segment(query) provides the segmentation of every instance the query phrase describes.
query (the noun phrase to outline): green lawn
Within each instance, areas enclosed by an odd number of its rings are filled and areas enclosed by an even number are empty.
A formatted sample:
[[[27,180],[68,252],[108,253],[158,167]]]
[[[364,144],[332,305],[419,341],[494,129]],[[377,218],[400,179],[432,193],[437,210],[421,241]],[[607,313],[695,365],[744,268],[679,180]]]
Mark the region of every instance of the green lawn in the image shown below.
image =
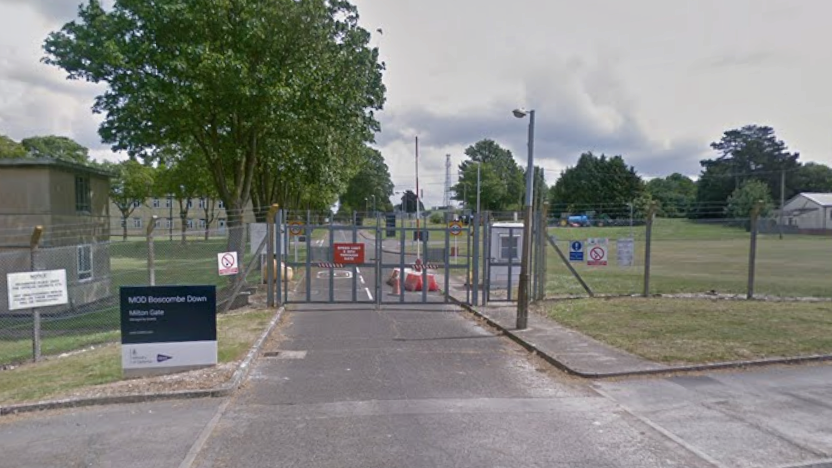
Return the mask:
[[[670,299],[664,298],[618,298],[569,300],[545,304],[547,314],[556,321],[611,345],[658,362],[686,364],[823,354],[832,353],[832,302],[816,303]]]
[[[699,224],[684,220],[658,219],[654,227],[651,259],[651,293],[691,293],[713,291],[724,293],[745,294],[747,285],[749,234],[741,228]],[[760,295],[832,297],[832,239],[818,236],[790,235],[781,240],[778,235],[760,234],[758,240],[755,292]],[[560,247],[568,256],[569,240],[584,240],[590,237],[606,237],[610,239],[609,259],[610,265],[606,267],[591,267],[583,263],[572,263],[597,294],[626,294],[641,293],[643,289],[644,241],[644,227],[635,227],[635,267],[618,267],[616,261],[617,253],[615,239],[629,236],[629,227],[611,227],[607,228],[550,228],[550,234],[556,236]],[[548,274],[547,295],[584,294],[583,290],[559,259],[550,246],[547,250]]]
[[[36,364],[28,364],[12,370],[3,371],[0,381],[0,405],[19,403],[59,396],[79,388],[108,383],[121,380],[121,353],[120,346],[112,344],[75,355],[61,358],[47,360]],[[232,362],[243,358],[253,343],[262,333],[273,316],[274,311],[253,311],[253,312],[218,317],[218,358],[220,363]]]

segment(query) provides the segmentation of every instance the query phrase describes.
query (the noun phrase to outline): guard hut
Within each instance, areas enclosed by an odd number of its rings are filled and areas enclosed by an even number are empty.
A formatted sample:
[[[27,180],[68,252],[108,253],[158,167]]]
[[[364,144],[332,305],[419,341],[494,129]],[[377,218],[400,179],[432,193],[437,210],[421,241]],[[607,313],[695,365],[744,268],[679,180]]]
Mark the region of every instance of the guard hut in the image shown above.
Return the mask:
[[[523,223],[502,222],[491,225],[490,242],[490,250],[489,283],[491,287],[506,288],[518,286],[521,268],[521,257],[523,238]]]

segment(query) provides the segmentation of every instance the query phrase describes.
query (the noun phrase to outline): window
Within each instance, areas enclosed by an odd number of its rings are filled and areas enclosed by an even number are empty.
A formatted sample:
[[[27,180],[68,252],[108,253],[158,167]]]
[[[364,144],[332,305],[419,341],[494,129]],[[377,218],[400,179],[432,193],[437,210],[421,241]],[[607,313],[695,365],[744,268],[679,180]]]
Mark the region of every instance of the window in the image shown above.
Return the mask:
[[[168,197],[165,201],[165,208],[171,208],[172,202],[172,201],[171,197]]]
[[[142,226],[142,218],[138,217],[134,217],[133,219],[132,217],[132,227],[137,228],[141,228]]]
[[[226,220],[223,218],[219,218],[218,221],[218,227],[221,228],[225,228],[226,226]]]
[[[83,176],[75,176],[75,192],[76,212],[89,213],[91,212],[91,193],[89,177]]]
[[[77,248],[77,269],[79,282],[92,279],[93,273],[92,245],[79,245]]]
[[[165,221],[165,228],[167,228],[169,229],[173,227],[173,222],[170,218],[166,218]]]
[[[189,229],[193,229],[194,225],[193,220],[192,218],[187,218],[186,223],[187,228]]]
[[[218,208],[223,209],[224,209],[224,205],[223,201],[219,200],[221,201],[218,201]]]
[[[140,207],[142,203],[140,200],[134,200],[133,203],[133,207],[136,208]]]
[[[158,198],[154,198],[152,201],[152,207],[155,208],[159,208],[160,206],[160,201]]]
[[[155,222],[155,227],[158,228],[162,226],[162,221],[161,219],[157,219]]]
[[[514,259],[518,257],[517,252],[517,248],[519,236],[517,235],[508,236],[503,234],[500,238],[500,258],[505,259]]]
[[[199,221],[199,228],[205,228],[206,226],[206,219],[202,218]]]
[[[207,203],[206,199],[202,198],[200,198],[199,201],[199,208],[205,208]]]
[[[187,207],[190,208],[188,209],[193,208],[193,204],[191,199],[188,199],[187,202]]]

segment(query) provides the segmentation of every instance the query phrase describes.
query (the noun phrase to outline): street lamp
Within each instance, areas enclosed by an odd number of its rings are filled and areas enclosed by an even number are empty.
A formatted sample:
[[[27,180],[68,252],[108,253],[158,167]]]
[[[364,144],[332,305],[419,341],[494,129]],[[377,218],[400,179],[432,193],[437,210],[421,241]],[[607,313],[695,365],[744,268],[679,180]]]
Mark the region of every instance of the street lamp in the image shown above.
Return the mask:
[[[528,140],[527,146],[528,158],[526,176],[526,192],[524,208],[523,235],[521,266],[518,289],[518,299],[516,325],[517,329],[527,329],[529,302],[529,274],[531,262],[532,222],[532,218],[534,159],[533,153],[534,145],[534,134],[535,110],[527,110],[520,108],[512,111],[514,117],[522,119],[529,115]]]

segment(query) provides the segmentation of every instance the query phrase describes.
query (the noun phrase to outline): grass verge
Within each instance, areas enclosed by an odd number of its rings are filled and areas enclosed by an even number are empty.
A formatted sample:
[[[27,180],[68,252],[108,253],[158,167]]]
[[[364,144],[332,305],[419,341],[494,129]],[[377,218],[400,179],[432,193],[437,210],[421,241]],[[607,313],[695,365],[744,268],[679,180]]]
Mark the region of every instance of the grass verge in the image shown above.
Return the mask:
[[[81,388],[113,382],[121,380],[120,345],[110,344],[95,349],[64,357],[52,359],[35,364],[28,364],[15,369],[0,372],[0,405],[5,405],[46,399]],[[273,316],[274,311],[254,311],[219,317],[217,325],[218,337],[218,357],[221,364],[243,359],[253,343],[258,339]]]
[[[717,300],[688,300],[653,298],[647,299],[621,298],[617,299],[590,299],[559,302],[547,305],[547,315],[562,324],[609,344],[654,361],[673,364],[691,364],[832,353],[832,303],[731,301]]]

